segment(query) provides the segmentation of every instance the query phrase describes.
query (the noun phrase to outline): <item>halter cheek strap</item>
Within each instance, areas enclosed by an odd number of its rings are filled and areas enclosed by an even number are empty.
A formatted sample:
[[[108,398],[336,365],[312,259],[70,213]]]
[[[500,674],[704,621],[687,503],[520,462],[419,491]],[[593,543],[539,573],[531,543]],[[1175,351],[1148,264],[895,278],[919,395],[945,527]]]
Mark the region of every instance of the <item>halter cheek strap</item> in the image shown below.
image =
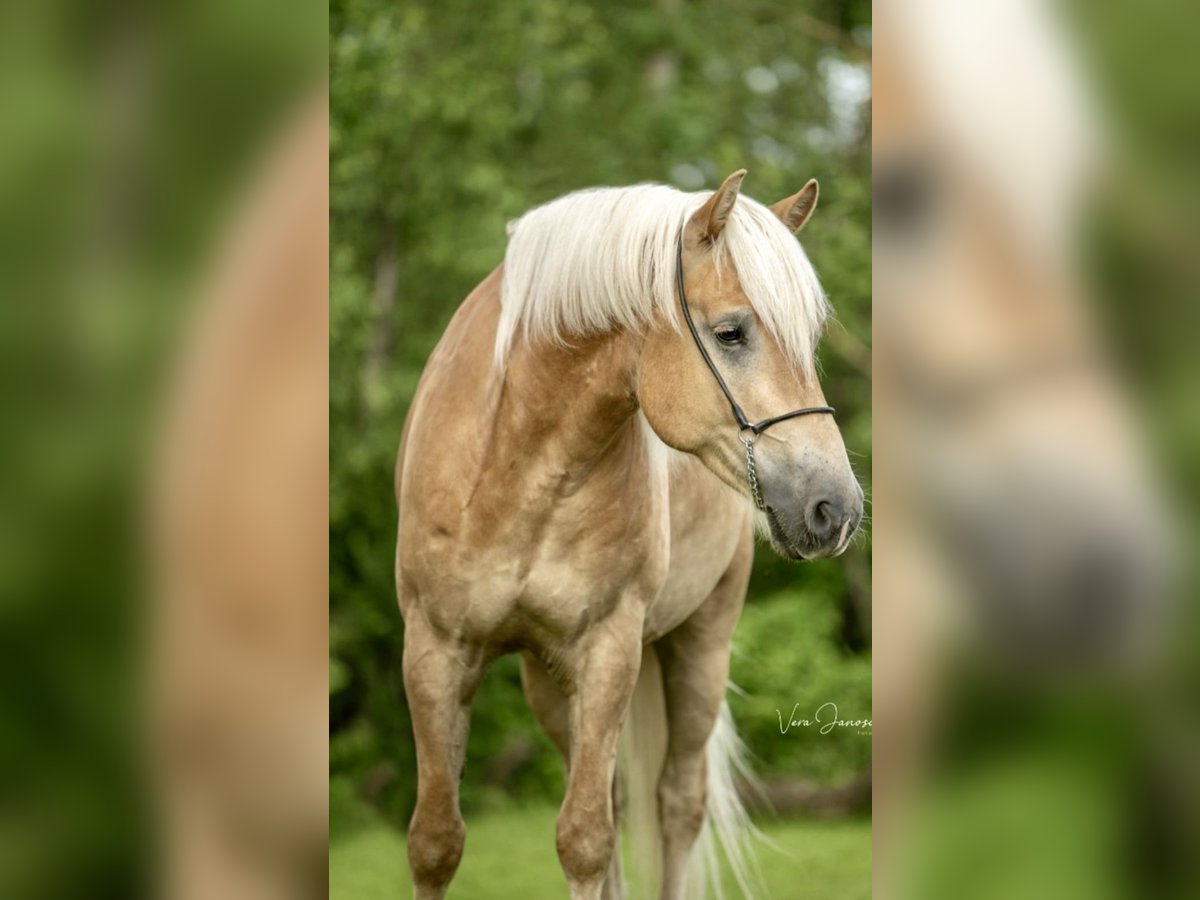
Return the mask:
[[[748,420],[742,408],[737,402],[702,341],[691,314],[685,291],[682,259],[683,235],[682,228],[677,239],[676,268],[676,282],[681,306],[686,324],[703,359],[730,405],[731,411],[739,430],[739,437],[746,449],[746,462],[748,481],[756,507],[761,511],[766,511],[759,487],[754,454],[754,443],[765,430],[779,422],[806,415],[822,413],[833,414],[834,408],[827,406],[817,406],[798,409],[753,423]]]

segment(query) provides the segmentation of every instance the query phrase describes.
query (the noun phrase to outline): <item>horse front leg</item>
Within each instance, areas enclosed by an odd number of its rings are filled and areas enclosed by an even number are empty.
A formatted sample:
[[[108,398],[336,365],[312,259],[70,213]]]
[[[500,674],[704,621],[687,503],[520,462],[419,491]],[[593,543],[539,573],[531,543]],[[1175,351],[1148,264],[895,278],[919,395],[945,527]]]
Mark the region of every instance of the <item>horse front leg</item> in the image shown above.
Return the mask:
[[[529,653],[522,657],[522,682],[526,698],[539,723],[559,751],[568,775],[570,770],[570,709],[569,698],[540,660]],[[620,900],[624,895],[624,886],[619,852],[614,852],[602,891],[602,900]],[[616,776],[612,788],[614,821],[618,830],[620,826],[619,794]]]
[[[613,871],[617,832],[613,798],[618,740],[638,676],[642,651],[642,614],[623,607],[595,625],[579,646],[581,655],[573,667],[569,697],[570,760],[565,798],[557,821],[556,846],[573,900],[600,900],[607,878]],[[611,884],[610,891],[619,891],[619,884]]]
[[[408,616],[403,659],[403,677],[413,725],[418,769],[417,803],[409,827],[408,853],[416,900],[441,900],[460,862],[465,842],[465,825],[459,809],[459,788],[469,729],[470,705],[485,666],[481,650],[467,647],[436,633],[420,615]]]

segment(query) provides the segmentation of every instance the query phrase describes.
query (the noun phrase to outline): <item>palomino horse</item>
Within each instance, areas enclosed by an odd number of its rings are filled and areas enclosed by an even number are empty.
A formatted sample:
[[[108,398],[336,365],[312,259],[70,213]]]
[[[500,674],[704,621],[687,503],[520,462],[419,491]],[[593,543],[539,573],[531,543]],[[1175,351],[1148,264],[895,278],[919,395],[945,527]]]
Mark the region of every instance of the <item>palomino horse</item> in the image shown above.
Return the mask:
[[[148,631],[148,741],[163,857],[156,894],[174,900],[208,897],[247,900],[327,897],[328,813],[328,383],[328,97],[313,95],[271,148],[225,239],[191,318],[189,335],[173,371],[157,442],[148,508],[149,552],[155,595]]]
[[[1112,678],[1152,650],[1167,607],[1163,585],[1169,514],[1158,496],[1121,381],[1107,365],[1080,262],[1072,251],[1098,158],[1096,110],[1066,39],[1047,2],[910,0],[876,4],[872,136],[874,179],[874,438],[877,449],[873,474],[876,599],[873,610],[873,672],[874,897],[894,897],[900,857],[930,819],[921,807],[922,788],[936,787],[939,729],[986,720],[976,703],[961,717],[959,686],[986,678],[1020,697],[1006,711],[1044,702],[1066,684]],[[1041,846],[1062,800],[1037,783],[1041,807],[1022,806],[1030,823],[1001,855],[985,835],[966,854],[992,861],[995,871],[973,865],[971,876],[1011,894],[1031,893],[1011,880],[1023,861],[1036,860],[1024,877],[1042,884]],[[1005,738],[987,757],[1003,772],[1012,748],[1031,746],[1038,726],[1005,721]],[[987,820],[993,811],[970,815],[973,794],[961,791],[961,821]],[[1080,849],[1076,872],[1088,885],[1099,869]],[[1060,757],[1070,775],[1080,752],[1074,747]],[[969,784],[964,763],[947,782]],[[1133,744],[1144,731],[1130,720],[1125,726]],[[931,806],[948,810],[948,787]],[[1105,843],[1096,860],[1120,857]],[[1114,700],[1129,689],[1102,691]],[[914,883],[911,896],[930,893]]]
[[[466,835],[457,800],[473,695],[487,664],[503,653],[520,652],[530,707],[567,761],[567,788],[557,825],[557,852],[574,899],[621,896],[613,797],[618,741],[640,674],[658,679],[667,712],[666,760],[657,779],[663,897],[682,897],[687,861],[709,809],[739,812],[727,779],[713,797],[707,778],[721,766],[705,759],[724,701],[732,633],[745,597],[753,554],[754,498],[774,549],[793,560],[829,556],[845,550],[861,519],[863,496],[815,374],[814,351],[828,309],[814,271],[794,238],[816,205],[817,182],[769,208],[740,196],[741,170],[709,196],[652,185],[576,192],[536,209],[512,224],[505,262],[473,291],[455,315],[426,367],[406,423],[395,476],[400,518],[395,580],[406,630],[403,671],[418,755],[418,797],[409,832],[409,857],[417,898],[441,898],[460,861]]]

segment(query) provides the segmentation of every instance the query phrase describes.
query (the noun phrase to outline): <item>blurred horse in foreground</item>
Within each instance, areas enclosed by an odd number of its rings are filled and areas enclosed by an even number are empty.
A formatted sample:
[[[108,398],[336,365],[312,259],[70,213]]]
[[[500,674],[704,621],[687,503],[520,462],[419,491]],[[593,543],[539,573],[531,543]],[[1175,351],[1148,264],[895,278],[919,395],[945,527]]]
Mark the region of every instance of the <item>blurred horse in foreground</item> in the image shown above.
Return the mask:
[[[1048,3],[999,1],[973,4],[923,0],[877,6],[873,140],[874,159],[875,485],[874,654],[876,891],[882,897],[898,870],[892,847],[909,828],[898,820],[913,813],[920,773],[934,770],[938,730],[957,721],[950,694],[981,676],[1016,709],[1025,710],[1065,689],[1094,688],[1133,677],[1153,656],[1163,629],[1170,521],[1156,489],[1133,411],[1097,326],[1076,254],[1081,209],[1099,168],[1098,118]],[[967,702],[973,722],[987,721],[987,695]],[[1068,702],[1053,714],[1060,722],[1078,709]],[[1017,860],[1004,858],[1009,873],[1019,869]]]
[[[327,895],[328,535],[327,102],[323,93],[311,100],[270,149],[214,266],[168,394],[152,498],[151,556],[158,595],[151,619],[150,689],[152,757],[165,850],[160,893],[172,900],[219,897],[235,900],[318,897]]]

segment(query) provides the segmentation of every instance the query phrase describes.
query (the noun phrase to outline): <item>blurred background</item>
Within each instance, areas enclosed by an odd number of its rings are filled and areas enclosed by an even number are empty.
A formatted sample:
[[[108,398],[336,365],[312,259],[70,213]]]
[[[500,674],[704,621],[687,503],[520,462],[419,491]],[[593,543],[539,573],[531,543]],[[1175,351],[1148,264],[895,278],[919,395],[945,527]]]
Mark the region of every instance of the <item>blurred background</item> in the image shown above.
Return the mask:
[[[912,0],[866,4],[508,4],[486,11],[467,5],[239,3],[5,5],[0,12],[0,355],[4,432],[0,445],[0,633],[0,897],[135,896],[153,892],[155,862],[184,856],[168,895],[240,897],[323,895],[327,737],[331,765],[332,879],[343,896],[394,895],[406,875],[400,841],[412,785],[391,578],[391,465],[407,395],[454,305],[502,256],[504,221],[536,203],[585,185],[655,179],[698,190],[745,164],[750,195],[770,201],[819,176],[823,202],[804,239],[840,315],[822,349],[828,391],[865,478],[875,426],[875,518],[873,622],[866,543],[838,562],[774,570],[763,552],[734,658],[735,711],[779,807],[807,816],[765,826],[793,855],[774,857],[776,896],[866,896],[868,822],[852,815],[872,761],[875,893],[882,897],[1195,897],[1198,890],[1196,500],[1198,492],[1200,97],[1193,61],[1200,16],[1183,0],[1066,2]],[[474,886],[527,870],[551,885],[556,764],[523,712],[512,669],[497,668],[478,707],[467,782],[472,848],[502,847],[507,871],[478,871]],[[776,712],[835,698],[843,715],[874,708],[874,755],[859,735],[777,737]],[[332,72],[330,340],[323,309],[325,145],[319,88],[327,41]],[[198,433],[223,439],[182,443],[239,472],[189,469],[164,435]],[[199,842],[171,798],[206,799]],[[188,541],[198,519],[209,541]]]
[[[152,582],[145,509],[163,420],[191,414],[175,386],[184,356],[237,356],[223,328],[202,337],[199,322],[236,292],[213,281],[229,256],[259,250],[242,223],[252,193],[281,156],[277,145],[294,141],[298,106],[318,104],[326,51],[325,4],[253,2],[71,4],[52,2],[0,6],[0,502],[0,897],[141,896],[150,891],[167,838],[155,819],[156,794],[148,790],[147,696],[158,679],[147,677],[149,631],[162,594]],[[319,343],[297,367],[325,376],[323,283],[315,280]],[[237,595],[251,606],[263,593],[211,581],[192,607],[211,610],[210,599]],[[324,138],[308,127],[318,149],[312,222],[323,223]],[[325,469],[323,388],[312,407],[310,442]],[[241,536],[253,547],[280,522],[279,510],[268,509]],[[321,717],[311,738],[323,747],[325,652],[313,649]],[[241,306],[261,309],[279,285],[249,286],[241,279]],[[254,327],[260,359],[275,359],[277,328]],[[317,613],[325,618],[324,565],[315,578]],[[193,486],[223,501],[229,494],[210,478]],[[272,407],[278,392],[252,393],[255,409]],[[225,570],[224,560],[211,556],[201,566],[215,577]],[[215,694],[218,704],[249,692],[227,686]],[[270,461],[276,472],[292,460],[293,445]],[[209,758],[211,746],[193,739],[191,756]],[[308,515],[323,520],[324,502],[304,505]],[[217,519],[250,521],[227,505]],[[323,238],[316,248],[317,275],[323,271]],[[215,655],[207,662],[210,676],[223,668]],[[265,653],[262,634],[248,645]],[[217,734],[210,721],[199,733]]]
[[[1179,2],[1059,4],[1034,0],[880,0],[875,5],[873,141],[875,418],[874,876],[876,897],[1183,898],[1200,893],[1200,744],[1196,530],[1200,382],[1197,158],[1200,99],[1189,55],[1200,28],[1196,9]]]
[[[821,350],[824,386],[863,484],[870,488],[870,4],[865,2],[611,3],[529,0],[480,7],[476,3],[397,4],[383,0],[335,0],[330,15],[331,138],[330,451],[330,667],[331,889],[339,897],[391,896],[407,876],[401,839],[414,803],[416,769],[400,670],[402,630],[392,579],[396,516],[391,477],[403,421],[425,361],[459,303],[504,257],[506,222],[533,206],[582,187],[658,181],[686,190],[712,189],[739,166],[750,170],[743,191],[767,204],[795,192],[811,176],[821,181],[820,206],[802,239],[837,312]],[[785,851],[761,848],[773,896],[865,897],[870,886],[870,729],[796,727],[781,735],[779,717],[813,718],[821,704],[834,702],[842,719],[870,719],[870,543],[865,535],[840,559],[795,567],[762,547],[733,650],[731,707],[776,811],[792,821],[766,826]],[[451,896],[561,896],[563,888],[554,848],[554,815],[563,791],[560,761],[525,707],[515,656],[495,663],[475,700],[462,799],[470,837]]]

